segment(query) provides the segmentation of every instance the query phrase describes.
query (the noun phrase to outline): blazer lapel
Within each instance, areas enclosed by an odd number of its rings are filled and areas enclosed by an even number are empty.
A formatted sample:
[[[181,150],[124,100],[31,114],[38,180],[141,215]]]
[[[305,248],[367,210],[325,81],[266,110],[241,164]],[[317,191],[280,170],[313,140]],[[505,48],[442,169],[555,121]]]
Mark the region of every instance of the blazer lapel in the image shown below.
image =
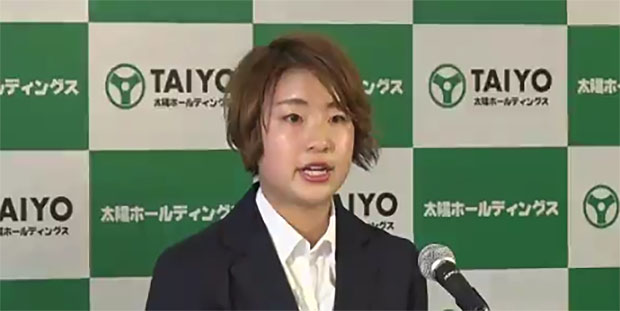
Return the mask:
[[[336,210],[337,214],[336,239],[336,294],[334,308],[336,310],[367,310],[372,309],[373,286],[377,283],[377,279],[379,266],[375,260],[377,254],[372,254],[367,246],[370,238],[371,232],[369,227],[349,211],[338,205]]]
[[[231,301],[234,309],[275,310],[297,310],[297,305],[293,294],[289,285],[273,244],[255,203],[255,195],[259,184],[255,184],[233,210],[238,212],[234,219],[235,225],[226,227],[230,230],[222,235],[226,240],[226,244],[230,246],[237,254],[230,268],[230,278]]]

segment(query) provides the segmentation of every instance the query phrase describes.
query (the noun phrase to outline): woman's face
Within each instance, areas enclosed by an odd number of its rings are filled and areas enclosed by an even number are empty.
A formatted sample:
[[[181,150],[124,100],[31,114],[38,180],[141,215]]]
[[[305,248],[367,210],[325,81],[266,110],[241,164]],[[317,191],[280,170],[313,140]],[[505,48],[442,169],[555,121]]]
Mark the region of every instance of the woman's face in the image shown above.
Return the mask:
[[[346,114],[338,109],[330,93],[310,71],[303,69],[290,69],[283,74],[277,84],[272,98],[267,98],[265,104],[272,108],[265,108],[266,129],[262,129],[263,155],[259,162],[259,177],[262,187],[268,188],[274,200],[279,200],[281,204],[292,204],[304,206],[314,206],[328,202],[340,187],[348,174],[351,165],[354,143],[354,125]]]

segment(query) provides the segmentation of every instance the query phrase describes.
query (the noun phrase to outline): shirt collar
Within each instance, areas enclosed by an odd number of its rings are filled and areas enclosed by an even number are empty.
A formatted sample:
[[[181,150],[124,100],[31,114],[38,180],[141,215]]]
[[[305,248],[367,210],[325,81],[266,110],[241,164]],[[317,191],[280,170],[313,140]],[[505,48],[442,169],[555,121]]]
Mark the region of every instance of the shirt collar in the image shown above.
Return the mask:
[[[299,245],[307,244],[308,242],[279,214],[275,210],[265,197],[260,186],[256,195],[256,204],[265,224],[274,243],[280,261],[285,263]],[[314,247],[314,249],[329,246],[331,253],[335,253],[336,231],[335,210],[334,212],[333,203],[330,209],[330,216],[327,230]]]

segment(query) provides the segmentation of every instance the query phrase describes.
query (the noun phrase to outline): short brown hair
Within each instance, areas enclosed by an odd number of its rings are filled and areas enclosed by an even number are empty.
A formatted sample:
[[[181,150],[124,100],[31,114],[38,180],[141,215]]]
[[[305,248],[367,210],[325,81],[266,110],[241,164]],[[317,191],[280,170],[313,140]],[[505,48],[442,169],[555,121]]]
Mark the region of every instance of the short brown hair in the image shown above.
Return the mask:
[[[246,170],[255,175],[258,173],[258,161],[263,153],[263,147],[260,126],[265,126],[262,116],[265,98],[273,93],[276,85],[281,76],[287,69],[302,68],[313,72],[319,80],[330,92],[338,107],[352,119],[354,127],[354,138],[353,163],[366,170],[378,159],[378,149],[376,140],[372,136],[371,109],[368,98],[364,91],[360,75],[354,64],[340,47],[323,35],[308,33],[297,33],[283,36],[275,39],[268,46],[256,46],[243,57],[232,75],[226,89],[224,111],[226,121],[227,141],[229,146],[240,151]]]

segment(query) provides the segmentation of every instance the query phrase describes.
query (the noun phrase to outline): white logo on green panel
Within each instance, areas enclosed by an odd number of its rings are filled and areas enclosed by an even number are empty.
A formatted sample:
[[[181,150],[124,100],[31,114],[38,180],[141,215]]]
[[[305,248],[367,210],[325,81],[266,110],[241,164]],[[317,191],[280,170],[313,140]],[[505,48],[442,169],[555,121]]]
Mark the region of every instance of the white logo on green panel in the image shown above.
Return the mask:
[[[145,92],[145,81],[144,77],[140,71],[136,66],[129,64],[119,64],[110,70],[107,76],[105,84],[106,95],[111,103],[122,109],[129,109],[135,107],[142,99]]]
[[[429,79],[429,92],[432,99],[438,106],[445,108],[452,108],[461,102],[464,98],[466,87],[465,88],[466,82],[465,77],[459,68],[451,64],[442,64],[433,71]]]
[[[620,89],[620,80],[616,80],[615,78],[607,78],[598,76],[600,77],[596,77],[580,78],[578,81],[578,85],[577,94],[585,94],[608,95],[614,95],[618,93]]]
[[[588,222],[595,227],[600,228],[605,228],[611,226],[617,219],[619,211],[619,202],[618,197],[614,190],[605,185],[597,185],[588,191],[584,199],[583,206],[583,212]]]

